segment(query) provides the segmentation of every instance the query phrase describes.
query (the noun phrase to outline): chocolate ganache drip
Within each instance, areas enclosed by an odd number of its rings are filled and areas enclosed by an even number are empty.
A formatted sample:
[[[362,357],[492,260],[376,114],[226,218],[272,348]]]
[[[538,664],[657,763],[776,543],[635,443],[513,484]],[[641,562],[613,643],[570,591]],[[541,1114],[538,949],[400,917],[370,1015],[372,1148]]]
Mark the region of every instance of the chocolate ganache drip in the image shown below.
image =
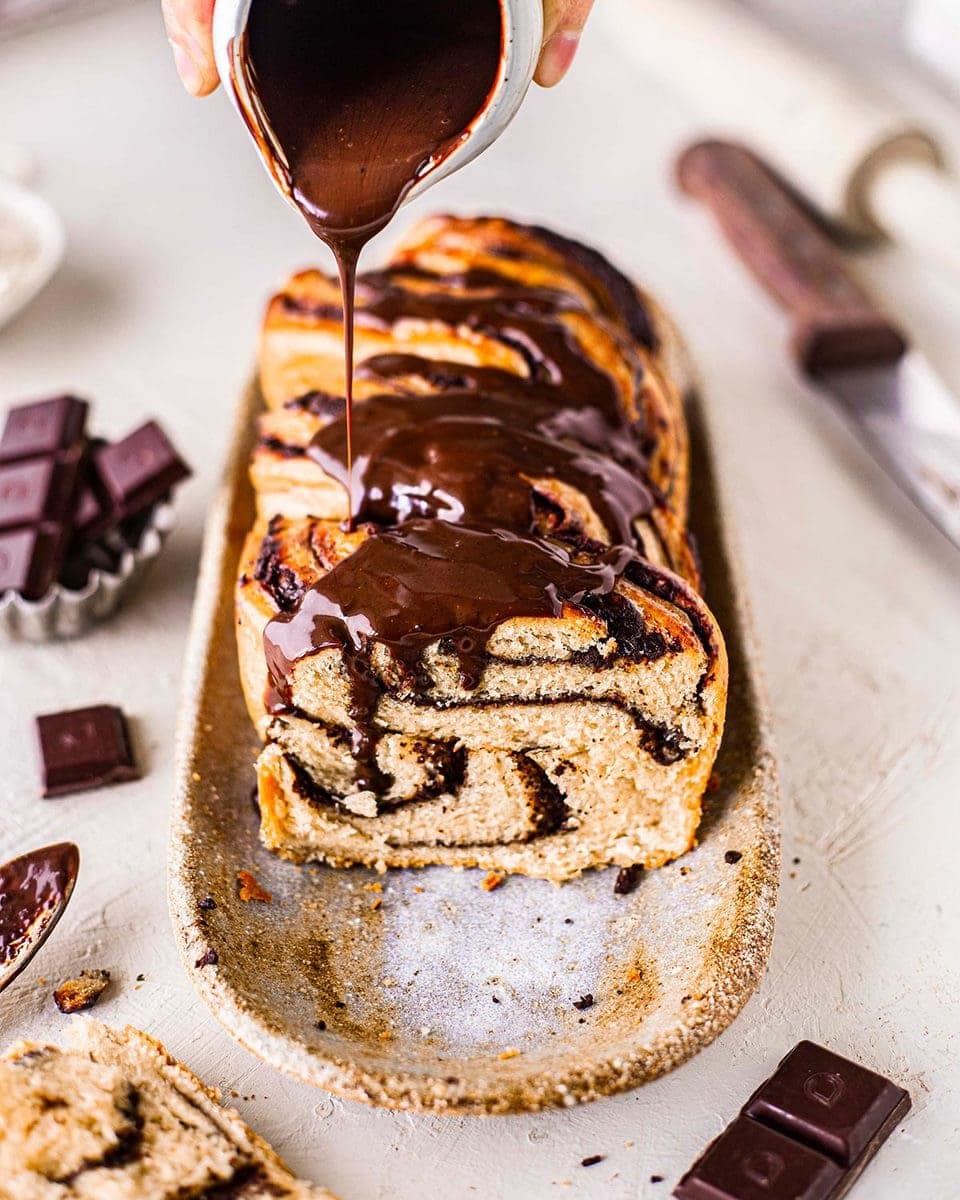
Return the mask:
[[[600,453],[554,440],[550,423],[554,413],[546,414],[514,397],[462,392],[413,397],[375,396],[360,405],[355,416],[353,474],[349,489],[354,503],[353,520],[393,526],[412,517],[433,517],[456,522],[480,522],[516,532],[529,532],[535,525],[536,498],[531,481],[549,479],[573,486],[585,496],[615,543],[631,544],[636,520],[650,512],[654,496],[641,478]],[[339,420],[325,427],[314,439],[308,452],[327,473],[348,486],[343,424]]]
[[[582,562],[570,548],[511,531],[416,518],[370,537],[307,591],[295,611],[278,615],[265,627],[264,644],[270,680],[281,704],[292,705],[290,682],[293,666],[307,655],[326,649],[340,650],[348,677],[358,790],[383,790],[388,782],[377,768],[375,712],[383,688],[371,657],[377,644],[385,645],[404,669],[411,687],[423,686],[421,656],[426,646],[447,638],[457,658],[461,686],[470,691],[479,684],[488,641],[498,625],[511,618],[559,617],[566,604],[589,606],[608,596],[636,553],[618,545]]]

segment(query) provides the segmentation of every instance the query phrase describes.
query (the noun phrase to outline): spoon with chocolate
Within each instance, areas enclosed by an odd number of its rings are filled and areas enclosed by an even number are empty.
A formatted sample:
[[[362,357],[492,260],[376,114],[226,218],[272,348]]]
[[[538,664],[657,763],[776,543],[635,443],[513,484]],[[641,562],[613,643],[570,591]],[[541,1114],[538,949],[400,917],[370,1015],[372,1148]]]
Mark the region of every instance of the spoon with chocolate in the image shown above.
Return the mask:
[[[13,981],[27,965],[55,927],[72,895],[79,868],[79,850],[73,843],[58,843],[29,852],[0,866],[0,992]]]

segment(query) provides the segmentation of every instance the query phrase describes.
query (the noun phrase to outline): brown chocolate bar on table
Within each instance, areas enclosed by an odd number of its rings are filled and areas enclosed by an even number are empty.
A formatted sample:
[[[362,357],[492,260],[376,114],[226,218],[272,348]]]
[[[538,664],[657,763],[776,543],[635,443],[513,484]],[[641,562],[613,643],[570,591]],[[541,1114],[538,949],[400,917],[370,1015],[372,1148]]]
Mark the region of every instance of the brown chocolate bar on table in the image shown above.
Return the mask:
[[[679,1200],[840,1200],[910,1108],[909,1093],[884,1077],[809,1041],[802,1041],[783,1059],[773,1076],[759,1087],[735,1120],[715,1139],[677,1185],[673,1195]]]
[[[134,759],[126,718],[119,708],[109,705],[97,705],[86,708],[43,715],[36,718],[43,773],[43,794],[48,798],[83,790],[138,779],[140,774]]]

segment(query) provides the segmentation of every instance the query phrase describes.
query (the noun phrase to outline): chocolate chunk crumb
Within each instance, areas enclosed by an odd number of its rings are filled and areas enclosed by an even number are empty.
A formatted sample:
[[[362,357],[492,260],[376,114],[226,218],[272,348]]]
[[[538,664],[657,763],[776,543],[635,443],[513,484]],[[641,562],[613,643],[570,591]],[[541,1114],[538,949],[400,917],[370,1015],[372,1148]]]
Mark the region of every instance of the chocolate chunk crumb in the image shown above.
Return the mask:
[[[575,924],[573,919],[568,917],[564,919],[563,923],[569,925]]]
[[[586,993],[580,997],[580,999],[573,1002],[573,1007],[579,1011],[583,1011],[590,1008],[594,1005],[594,998],[592,993]]]
[[[725,862],[729,864],[735,864],[741,860],[742,856],[741,852],[733,850],[729,850],[725,852],[724,857]]]
[[[145,976],[143,973],[139,973],[136,977],[136,982],[141,982],[145,981]]]
[[[207,911],[212,910],[217,908],[217,904],[213,897],[208,895],[202,898],[198,903],[198,907],[202,910]]]
[[[621,895],[628,894],[635,890],[639,882],[643,869],[641,865],[635,865],[622,868],[618,872],[614,886],[614,894]]]
[[[196,960],[195,965],[198,969],[209,965],[216,965],[219,961],[217,952],[208,948],[201,957]]]
[[[604,1160],[605,1156],[598,1154],[585,1157],[581,1162],[582,1167],[590,1167],[598,1164]]]
[[[497,1004],[501,1003],[500,999],[496,996],[495,995],[491,997],[493,1003]]]
[[[261,886],[252,873],[246,870],[237,871],[238,891],[239,899],[244,902],[256,901],[266,903],[272,903],[272,894]]]
[[[665,1177],[661,1175],[655,1174],[650,1176],[650,1182],[654,1184],[658,1183],[663,1181]]]
[[[801,858],[797,856],[795,856],[792,860],[793,865],[799,865],[801,862]]]
[[[83,970],[78,978],[64,981],[53,993],[58,1008],[62,1013],[69,1014],[85,1010],[93,1006],[108,986],[110,979],[110,972],[105,970]]]

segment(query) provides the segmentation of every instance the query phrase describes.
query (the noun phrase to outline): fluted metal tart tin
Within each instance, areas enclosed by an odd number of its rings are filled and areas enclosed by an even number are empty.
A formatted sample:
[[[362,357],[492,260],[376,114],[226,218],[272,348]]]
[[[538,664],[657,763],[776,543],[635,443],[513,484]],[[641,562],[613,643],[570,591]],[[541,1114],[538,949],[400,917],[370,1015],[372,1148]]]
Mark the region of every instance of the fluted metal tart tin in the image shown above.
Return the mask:
[[[779,871],[779,816],[775,764],[754,647],[752,622],[736,554],[724,490],[713,469],[706,407],[694,397],[689,405],[695,479],[691,523],[704,560],[705,594],[725,633],[731,665],[726,731],[696,848],[668,867],[644,873],[633,894],[614,895],[615,869],[591,872],[563,886],[512,875],[492,892],[481,888],[484,872],[438,867],[387,872],[292,865],[262,848],[251,793],[258,744],[243,705],[234,639],[233,602],[236,564],[255,507],[246,471],[262,397],[252,385],[239,406],[223,489],[209,517],[184,676],[169,862],[170,909],[185,968],[213,1013],[240,1043],[279,1069],[342,1096],[392,1108],[450,1113],[508,1113],[571,1105],[642,1084],[682,1063],[717,1037],[740,1012],[761,977],[771,946]],[[272,900],[241,900],[237,874],[249,870]]]
[[[163,502],[156,505],[136,547],[127,547],[122,550],[116,571],[110,572],[96,568],[92,569],[84,587],[75,590],[56,582],[40,600],[28,600],[12,590],[0,596],[0,630],[10,638],[38,642],[77,637],[112,615],[138,584],[161,551],[164,542],[175,524],[172,503]]]

